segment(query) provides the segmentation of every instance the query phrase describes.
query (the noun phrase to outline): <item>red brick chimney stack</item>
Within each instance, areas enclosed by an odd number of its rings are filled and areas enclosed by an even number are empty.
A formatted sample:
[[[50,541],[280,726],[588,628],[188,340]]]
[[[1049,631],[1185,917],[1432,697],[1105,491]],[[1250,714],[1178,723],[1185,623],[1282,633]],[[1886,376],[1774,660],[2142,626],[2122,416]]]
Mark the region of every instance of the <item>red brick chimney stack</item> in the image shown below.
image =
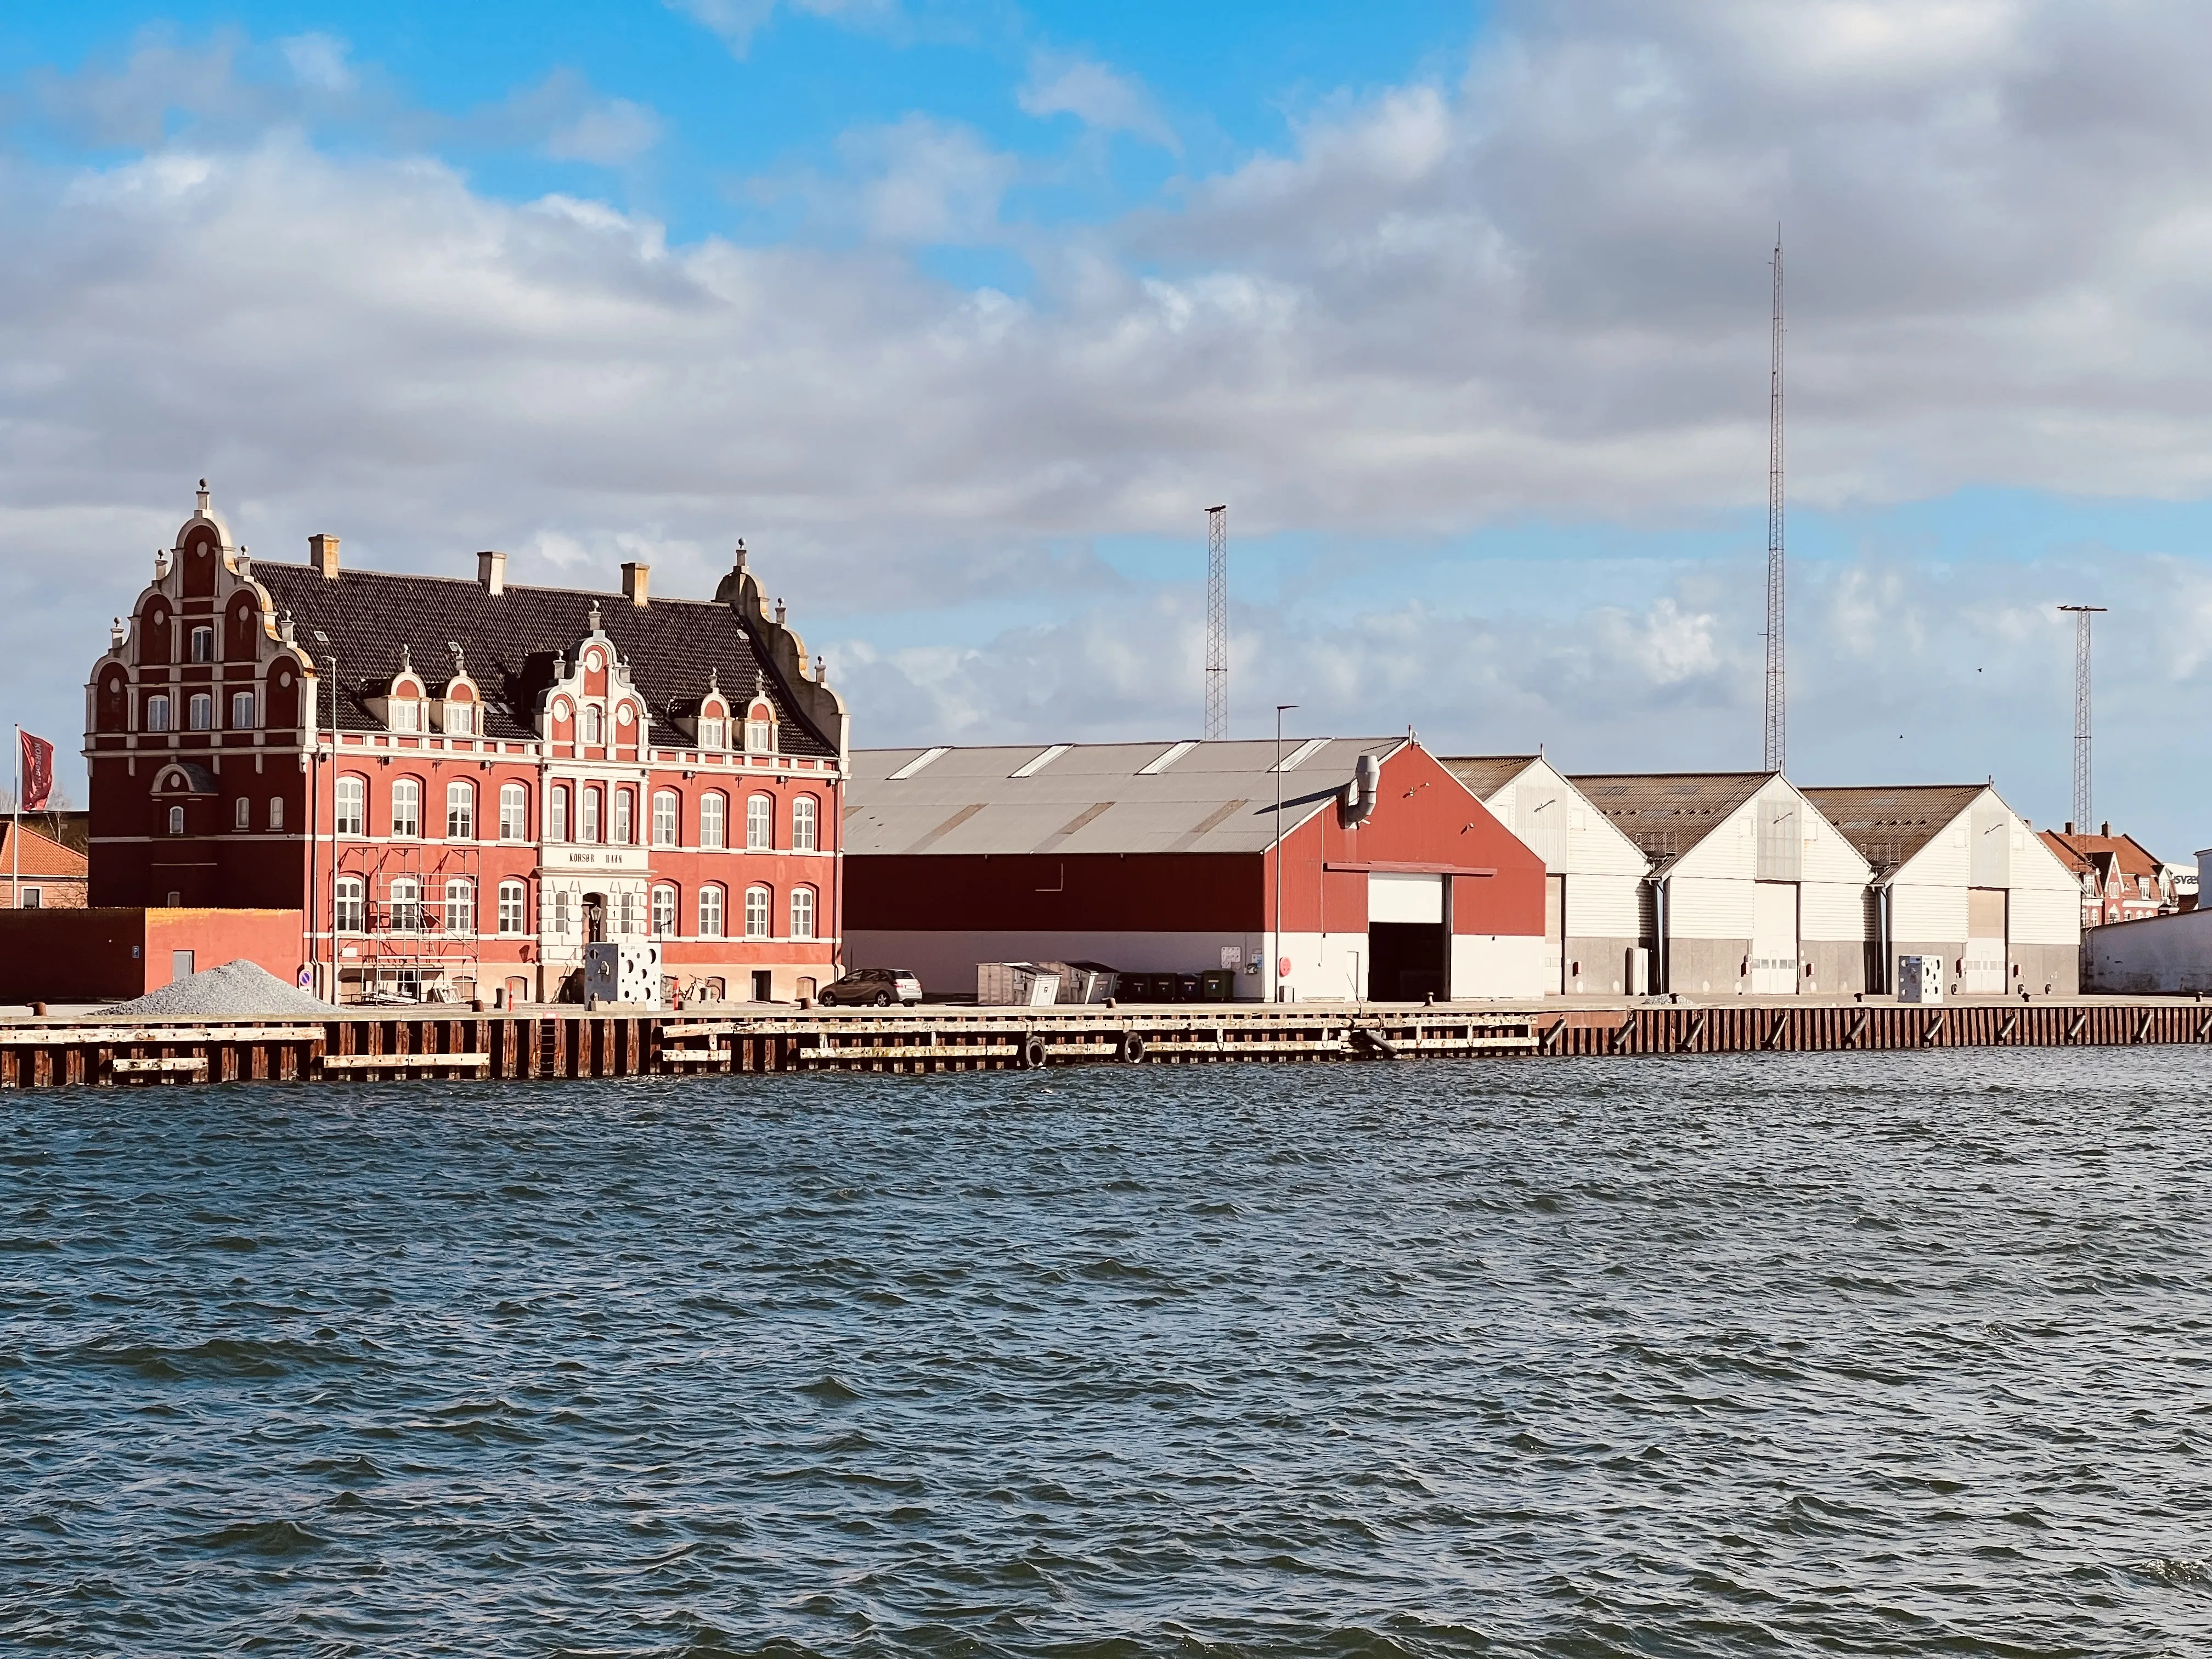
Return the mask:
[[[308,537],[311,563],[325,580],[334,580],[338,578],[340,565],[340,538],[335,534],[319,533]]]
[[[622,565],[623,577],[623,591],[635,608],[646,608],[647,605],[649,564],[627,561]]]

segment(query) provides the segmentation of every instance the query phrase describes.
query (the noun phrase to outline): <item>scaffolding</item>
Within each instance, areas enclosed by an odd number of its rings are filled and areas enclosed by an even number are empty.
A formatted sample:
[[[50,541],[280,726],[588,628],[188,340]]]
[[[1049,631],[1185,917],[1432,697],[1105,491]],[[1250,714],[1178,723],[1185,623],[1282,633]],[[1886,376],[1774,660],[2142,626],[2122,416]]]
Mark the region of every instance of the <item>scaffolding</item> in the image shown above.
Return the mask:
[[[387,842],[339,844],[330,896],[335,921],[337,884],[350,878],[363,883],[363,927],[358,932],[335,933],[335,992],[340,1001],[349,978],[358,988],[358,1001],[413,1003],[474,994],[486,899],[482,889],[480,854],[475,844],[464,842]],[[447,885],[456,879],[467,881],[471,902],[465,927],[452,927]]]

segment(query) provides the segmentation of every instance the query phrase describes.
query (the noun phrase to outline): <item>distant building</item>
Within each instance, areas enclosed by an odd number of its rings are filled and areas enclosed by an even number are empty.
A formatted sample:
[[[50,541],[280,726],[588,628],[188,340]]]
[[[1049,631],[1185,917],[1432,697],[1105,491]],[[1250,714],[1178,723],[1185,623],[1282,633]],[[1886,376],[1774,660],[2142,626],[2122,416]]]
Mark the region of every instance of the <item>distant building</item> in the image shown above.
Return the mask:
[[[21,827],[12,819],[0,820],[0,908],[84,908],[88,901],[88,861],[82,852],[64,845],[24,823]]]
[[[1644,950],[1644,989],[1652,988],[1653,915],[1647,875],[1650,861],[1636,843],[1540,755],[1444,757],[1441,763],[1516,836],[1544,860],[1547,873],[1544,988],[1547,994],[1617,994],[1635,988],[1630,953]]]
[[[1781,775],[1755,772],[1588,775],[1570,780],[1585,799],[1648,856],[1658,957],[1653,988],[1682,993],[1773,994],[1864,991],[1869,979],[1869,863],[1810,801]]]
[[[2179,908],[2170,868],[2129,835],[2113,836],[2108,822],[2094,835],[2078,832],[2069,822],[2062,831],[2043,830],[2040,838],[2074,876],[2080,888],[2082,926],[2087,928],[2145,919]]]
[[[1938,956],[1947,963],[1950,988],[1966,994],[1994,994],[2022,988],[2039,994],[2073,994],[2078,987],[2081,935],[2073,873],[1989,786],[1970,784],[1807,788],[1804,793],[1872,866],[1875,951],[1871,990],[1894,990],[1899,956]]]
[[[627,565],[618,595],[507,585],[504,554],[478,553],[475,580],[342,569],[337,537],[312,537],[307,565],[255,562],[233,542],[205,489],[88,676],[85,745],[91,779],[91,897],[99,906],[262,908],[304,913],[300,961],[322,995],[550,1000],[575,984],[586,942],[628,935],[659,939],[667,988],[711,1000],[787,1000],[836,976],[845,710],[740,556],[710,603],[652,598],[645,565]]]
[[[933,994],[974,992],[980,963],[1091,960],[1128,974],[1229,972],[1238,1000],[1533,996],[1543,990],[1544,866],[1446,770],[1410,738],[1292,741],[1279,751],[1270,740],[867,750],[853,754],[845,860],[848,961],[854,966],[912,969]]]

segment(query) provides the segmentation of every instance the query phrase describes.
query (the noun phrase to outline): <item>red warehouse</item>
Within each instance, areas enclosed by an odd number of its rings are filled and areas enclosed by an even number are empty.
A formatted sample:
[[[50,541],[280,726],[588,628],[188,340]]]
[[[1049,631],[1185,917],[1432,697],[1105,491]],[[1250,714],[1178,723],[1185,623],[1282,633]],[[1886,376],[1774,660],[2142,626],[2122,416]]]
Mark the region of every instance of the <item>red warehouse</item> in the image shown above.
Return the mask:
[[[1452,775],[1410,738],[1310,739],[1277,750],[1272,740],[865,750],[853,756],[846,850],[848,957],[854,965],[912,968],[933,993],[974,990],[979,962],[1030,960],[1093,961],[1130,973],[1236,969],[1239,997],[1417,999],[1540,994],[1544,986],[1544,864],[1503,827]]]
[[[311,537],[308,564],[256,563],[233,544],[203,484],[194,512],[93,669],[87,693],[94,905],[281,908],[305,914],[301,956],[323,995],[550,1000],[570,986],[590,940],[656,938],[669,988],[709,999],[789,999],[836,976],[844,708],[739,556],[711,603],[652,599],[645,565],[628,564],[618,595],[507,586],[502,553],[479,553],[476,580],[342,570],[337,536]]]

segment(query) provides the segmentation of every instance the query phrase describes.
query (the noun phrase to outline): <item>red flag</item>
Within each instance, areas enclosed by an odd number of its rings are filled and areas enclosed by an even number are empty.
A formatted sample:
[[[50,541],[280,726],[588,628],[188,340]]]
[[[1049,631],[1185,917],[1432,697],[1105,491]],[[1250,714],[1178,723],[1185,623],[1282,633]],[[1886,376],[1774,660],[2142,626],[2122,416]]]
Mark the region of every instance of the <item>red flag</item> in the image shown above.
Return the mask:
[[[21,811],[39,811],[48,808],[54,781],[54,745],[26,732],[21,732]]]

